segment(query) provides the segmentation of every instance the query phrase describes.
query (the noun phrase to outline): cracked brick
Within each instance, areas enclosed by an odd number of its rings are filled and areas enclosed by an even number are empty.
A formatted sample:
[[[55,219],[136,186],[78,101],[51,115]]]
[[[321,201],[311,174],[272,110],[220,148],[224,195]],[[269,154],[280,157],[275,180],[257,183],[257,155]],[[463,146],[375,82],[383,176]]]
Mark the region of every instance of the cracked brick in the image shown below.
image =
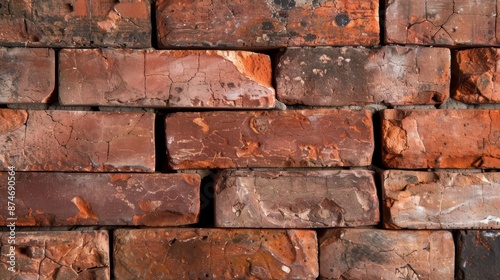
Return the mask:
[[[363,105],[377,103],[396,105],[421,104],[433,104],[445,102],[449,95],[450,73],[450,50],[442,48],[408,47],[393,46],[384,46],[378,49],[321,47],[313,48],[288,48],[280,59],[277,69],[277,96],[280,101],[286,104],[302,104],[314,106],[332,106]]]
[[[0,170],[6,171],[8,166],[15,166],[17,171],[106,171],[151,172],[155,170],[154,121],[154,113],[110,112],[54,111],[0,109],[0,147],[3,152],[0,156]]]
[[[311,228],[334,227],[351,227],[371,225],[376,225],[379,221],[379,204],[374,180],[373,172],[366,170],[350,170],[310,171],[299,170],[295,171],[223,171],[215,178],[215,226],[220,227],[271,228]]]
[[[169,51],[143,50],[95,49],[81,49],[75,50],[65,49],[60,52],[59,89],[59,100],[62,105],[124,106],[167,108],[171,107],[226,108],[273,108],[275,104],[275,93],[271,83],[272,75],[270,58],[266,55],[241,51],[199,51],[175,50]]]
[[[172,113],[166,117],[166,130],[167,148],[170,164],[175,169],[250,167],[306,167],[365,166],[370,165],[374,147],[372,116],[369,110],[318,109],[314,110],[265,111],[245,111]]]
[[[17,226],[63,226],[96,225],[173,226],[197,223],[200,204],[200,177],[196,174],[140,174],[122,173],[102,174],[19,172],[16,176],[16,195],[14,201],[16,205]],[[8,174],[0,171],[0,191],[7,193]],[[2,214],[7,213],[7,204],[0,205],[0,225],[9,225],[9,220]]]
[[[455,279],[462,280],[485,279],[500,279],[500,259],[499,255],[500,251],[500,231],[485,230],[485,231],[472,230],[464,231],[458,231],[457,238],[457,271]]]
[[[315,231],[301,230],[269,230],[247,229],[205,229],[172,228],[168,229],[154,229],[134,230],[120,229],[114,231],[114,276],[120,279],[151,279],[159,275],[167,279],[315,279],[318,275],[317,239]]]
[[[159,45],[164,48],[177,47],[230,48],[262,48],[294,46],[337,45],[375,45],[379,43],[379,32],[378,1],[373,0],[367,1],[325,0],[285,1],[274,0],[236,1],[221,0],[215,1],[190,1],[186,0],[176,1],[161,0],[156,2],[158,34]]]

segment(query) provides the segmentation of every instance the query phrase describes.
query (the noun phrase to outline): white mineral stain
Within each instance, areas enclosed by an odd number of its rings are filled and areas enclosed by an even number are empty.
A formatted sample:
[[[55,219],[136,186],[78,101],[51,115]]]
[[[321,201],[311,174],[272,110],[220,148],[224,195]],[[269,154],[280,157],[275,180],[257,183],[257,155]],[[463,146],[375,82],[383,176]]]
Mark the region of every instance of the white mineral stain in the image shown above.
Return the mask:
[[[288,267],[284,265],[283,265],[281,269],[286,273],[290,273],[291,269]]]

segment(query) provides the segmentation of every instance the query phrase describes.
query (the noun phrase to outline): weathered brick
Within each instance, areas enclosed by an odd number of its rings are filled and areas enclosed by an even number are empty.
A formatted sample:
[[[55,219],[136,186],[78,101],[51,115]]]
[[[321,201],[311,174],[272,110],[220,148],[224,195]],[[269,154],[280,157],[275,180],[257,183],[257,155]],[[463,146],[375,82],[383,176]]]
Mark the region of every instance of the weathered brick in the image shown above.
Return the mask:
[[[378,49],[356,48],[335,48],[329,47],[307,48],[288,48],[280,59],[277,69],[277,89],[278,99],[286,104],[301,104],[317,106],[330,106],[363,105],[373,103],[381,103],[397,105],[418,104],[431,104],[440,103],[446,100],[449,94],[450,72],[450,50],[441,48],[403,47],[398,46],[385,46]]]
[[[112,112],[54,111],[20,110],[0,109],[0,149],[3,153],[0,157],[0,170],[6,171],[8,166],[13,166],[20,171],[143,171],[151,172],[155,170],[154,121],[154,113]]]
[[[161,107],[255,107],[270,108],[275,106],[275,94],[271,82],[272,77],[270,57],[266,55],[240,51],[192,51],[180,50],[166,51],[144,50],[92,49],[66,50],[60,52],[59,93],[60,103],[64,105],[132,106]]]
[[[166,133],[168,154],[171,166],[176,169],[205,168],[254,167],[347,166],[362,166],[370,164],[374,146],[372,118],[370,111],[366,110],[352,111],[353,110],[319,109],[314,110],[215,112],[174,113],[166,117]]]
[[[500,279],[500,231],[483,231],[472,230],[468,231],[459,231],[457,241],[457,270],[456,279],[464,280],[483,279]]]
[[[156,226],[171,226],[197,223],[200,204],[199,188],[200,184],[200,177],[196,174],[137,174],[123,173],[101,174],[62,173],[19,172],[15,174],[16,184],[16,195],[13,202],[17,205],[16,212],[17,219],[16,224],[22,226],[63,226],[86,225],[133,225]],[[8,173],[0,172],[0,191],[7,194]],[[8,225],[10,221],[3,214],[7,213],[7,203],[0,205],[0,225]]]
[[[10,253],[9,232],[0,232],[0,237],[1,253],[0,278],[8,280],[21,279],[110,279],[110,270],[109,239],[107,231],[49,231],[23,232],[17,231],[15,235],[15,273],[8,270],[10,266],[7,262],[11,257],[6,255]]]
[[[53,92],[55,87],[55,55],[52,49],[5,48],[0,47],[0,103],[47,103]]]
[[[462,102],[474,104],[481,103],[500,103],[500,67],[496,67],[500,62],[500,49],[492,48],[478,48],[458,51],[455,55],[455,64],[457,65],[454,75],[453,97]]]
[[[294,228],[329,227],[350,227],[370,225],[376,225],[379,221],[379,207],[378,198],[372,171],[364,170],[325,170],[323,171],[225,171],[219,174],[216,180],[215,191],[215,226],[220,227]]]
[[[500,32],[496,29],[499,24],[498,13],[498,0],[485,0],[473,2],[469,1],[464,1],[444,0],[440,1],[422,0],[386,0],[386,27],[385,31],[386,37],[386,43],[413,44],[436,45],[499,45],[500,41]]]
[[[226,0],[208,1],[196,1],[184,0],[176,1],[160,0],[156,2],[159,47],[192,47],[242,48],[330,45],[375,45],[379,43],[379,25],[378,10],[379,2],[374,0],[365,1],[355,0],[317,0],[298,1],[280,0],[230,1]]]
[[[160,276],[164,279],[296,279],[315,279],[318,275],[317,239],[315,231],[299,230],[215,229],[172,229],[118,230],[114,231],[114,276],[118,279],[150,279]]]
[[[421,168],[500,168],[500,150],[497,143],[500,132],[500,110],[430,110],[383,110],[382,115],[382,156],[384,164],[390,168],[410,169]]]
[[[146,48],[151,46],[150,0],[129,0],[125,1],[105,0],[57,0],[53,1],[37,0],[4,1],[0,8],[0,45],[15,46],[62,47],[112,46],[119,47]]]
[[[500,173],[471,173],[441,172],[424,172],[391,170],[384,172],[383,192],[384,208],[384,223],[387,228],[430,229],[481,228],[485,229],[492,228],[500,229],[500,217],[497,206],[500,205],[499,185],[500,181]]]
[[[373,229],[329,229],[319,236],[320,262],[320,279],[418,279],[422,280],[443,279],[454,279],[454,246],[452,234],[446,231],[393,231]]]

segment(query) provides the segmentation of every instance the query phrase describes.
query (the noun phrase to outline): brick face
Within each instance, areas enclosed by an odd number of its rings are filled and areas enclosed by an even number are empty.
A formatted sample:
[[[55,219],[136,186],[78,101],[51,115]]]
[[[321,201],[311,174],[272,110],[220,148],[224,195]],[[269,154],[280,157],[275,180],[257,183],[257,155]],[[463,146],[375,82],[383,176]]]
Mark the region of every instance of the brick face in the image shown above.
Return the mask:
[[[464,280],[471,279],[496,279],[500,278],[500,268],[498,255],[500,251],[500,231],[483,231],[472,230],[468,231],[459,231],[457,235],[457,275],[456,279]]]

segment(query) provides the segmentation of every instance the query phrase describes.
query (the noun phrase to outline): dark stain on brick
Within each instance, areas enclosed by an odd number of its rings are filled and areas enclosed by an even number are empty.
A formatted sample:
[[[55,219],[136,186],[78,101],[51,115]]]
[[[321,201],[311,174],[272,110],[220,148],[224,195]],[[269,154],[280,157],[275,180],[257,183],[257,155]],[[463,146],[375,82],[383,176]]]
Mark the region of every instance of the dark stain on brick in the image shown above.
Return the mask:
[[[339,27],[343,27],[347,26],[348,23],[349,25],[350,20],[349,16],[345,13],[340,13],[335,17],[335,21],[336,23]]]
[[[262,30],[273,30],[274,28],[274,26],[272,22],[269,22],[265,21],[267,22],[262,22]]]
[[[306,27],[307,26],[307,22],[305,21],[301,21],[300,24],[302,27]]]
[[[316,39],[317,37],[316,35],[312,34],[308,34],[305,36],[305,40],[308,41],[312,41]]]
[[[296,6],[296,4],[294,0],[274,0],[274,4],[275,4],[279,6],[285,10],[287,10]]]

